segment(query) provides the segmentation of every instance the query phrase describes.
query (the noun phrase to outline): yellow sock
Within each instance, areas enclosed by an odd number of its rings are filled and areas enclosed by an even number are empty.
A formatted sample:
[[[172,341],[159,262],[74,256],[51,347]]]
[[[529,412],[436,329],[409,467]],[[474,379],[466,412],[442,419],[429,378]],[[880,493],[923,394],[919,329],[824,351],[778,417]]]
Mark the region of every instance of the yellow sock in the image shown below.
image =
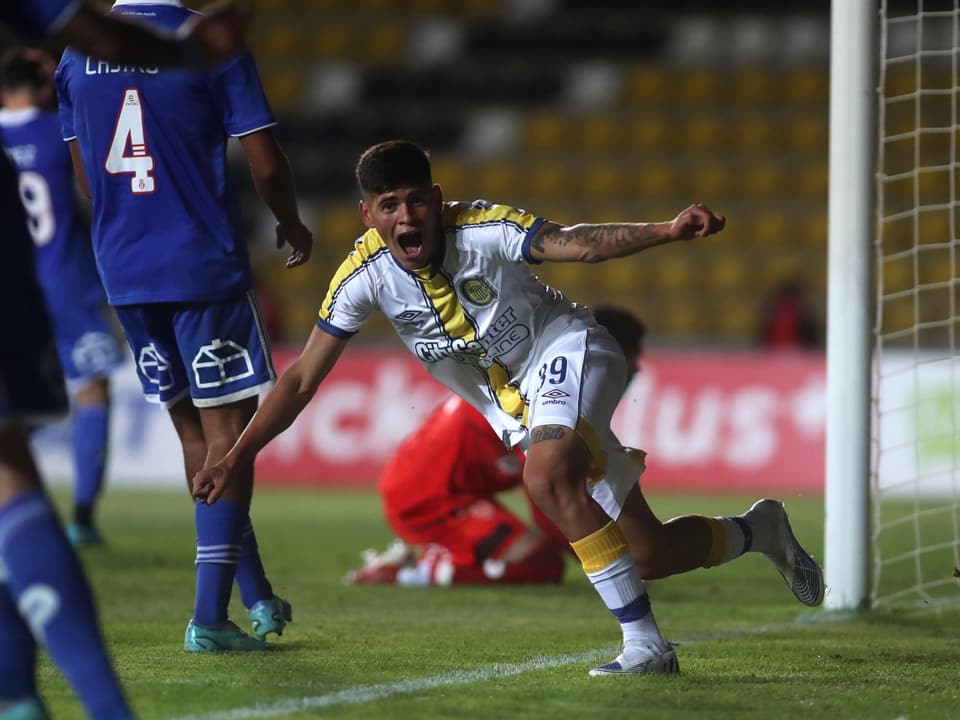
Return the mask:
[[[581,562],[585,573],[596,572],[608,566],[615,560],[628,554],[628,547],[622,532],[617,524],[611,520],[605,526],[581,539],[570,543],[574,551]]]

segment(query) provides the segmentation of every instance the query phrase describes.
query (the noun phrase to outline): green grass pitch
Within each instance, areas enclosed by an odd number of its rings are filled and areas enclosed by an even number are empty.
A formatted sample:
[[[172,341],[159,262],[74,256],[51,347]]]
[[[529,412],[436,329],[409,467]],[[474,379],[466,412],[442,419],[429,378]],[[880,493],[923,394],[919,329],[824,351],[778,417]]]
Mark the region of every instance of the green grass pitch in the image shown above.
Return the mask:
[[[145,719],[239,720],[262,717],[323,718],[537,718],[879,718],[960,718],[960,615],[957,611],[888,613],[840,618],[799,606],[769,562],[754,553],[728,565],[649,583],[655,613],[666,637],[679,642],[680,676],[589,678],[590,664],[614,656],[619,628],[572,560],[563,585],[546,587],[409,589],[394,587],[347,587],[340,582],[345,572],[357,566],[361,549],[384,546],[391,537],[373,492],[257,491],[253,515],[262,552],[276,591],[293,602],[294,619],[272,653],[195,655],[182,651],[183,631],[192,611],[195,548],[191,504],[185,492],[108,491],[99,515],[109,546],[83,552],[116,666],[137,712]],[[755,497],[653,495],[650,503],[662,518],[692,512],[715,515],[741,512]],[[817,558],[822,559],[822,499],[785,498],[795,533]],[[43,657],[40,663],[41,690],[56,719],[83,718],[80,706],[56,669]],[[236,591],[231,616],[248,628]],[[65,506],[66,493],[57,491],[58,504]]]

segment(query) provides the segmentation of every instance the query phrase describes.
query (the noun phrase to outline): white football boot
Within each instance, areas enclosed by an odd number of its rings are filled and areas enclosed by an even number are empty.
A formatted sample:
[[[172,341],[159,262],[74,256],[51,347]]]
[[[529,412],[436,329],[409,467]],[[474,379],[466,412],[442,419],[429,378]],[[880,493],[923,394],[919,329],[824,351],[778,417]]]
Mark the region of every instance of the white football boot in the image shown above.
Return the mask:
[[[611,662],[595,667],[589,671],[589,676],[623,675],[634,674],[674,674],[680,672],[679,664],[673,648],[662,649],[656,646],[649,645],[631,650],[626,649]]]
[[[758,541],[772,544],[773,551],[763,553],[769,558],[799,601],[808,606],[818,606],[823,602],[825,587],[821,568],[798,542],[793,533],[783,504],[779,501],[771,499],[762,499],[755,503],[743,516],[753,532],[755,549],[762,552],[767,549],[759,545]]]

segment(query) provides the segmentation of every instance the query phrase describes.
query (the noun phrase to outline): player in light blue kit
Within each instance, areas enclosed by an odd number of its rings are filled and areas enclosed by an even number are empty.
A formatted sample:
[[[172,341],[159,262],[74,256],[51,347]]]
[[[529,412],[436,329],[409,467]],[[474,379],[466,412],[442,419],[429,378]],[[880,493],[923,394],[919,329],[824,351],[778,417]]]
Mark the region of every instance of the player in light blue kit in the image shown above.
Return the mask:
[[[72,425],[75,474],[73,493],[73,518],[67,529],[70,540],[76,546],[101,544],[102,538],[93,520],[95,504],[103,486],[109,434],[109,373],[123,362],[123,353],[106,314],[106,299],[97,271],[90,242],[89,223],[78,205],[69,148],[62,142],[59,117],[52,106],[54,59],[39,49],[18,48],[6,54],[0,68],[0,91],[3,107],[0,111],[0,142],[19,171],[18,185],[35,248],[37,273],[51,317],[60,358],[73,400]]]
[[[55,75],[64,137],[69,142],[79,180],[86,181],[93,204],[93,245],[104,286],[126,332],[146,398],[166,406],[182,442],[188,490],[194,473],[224,457],[256,410],[259,393],[272,386],[276,378],[253,286],[247,249],[239,227],[236,199],[228,179],[226,150],[229,137],[237,137],[247,156],[256,189],[277,220],[278,247],[288,242],[294,250],[286,264],[292,268],[308,260],[313,237],[300,220],[292,172],[271,128],[276,123],[264,95],[253,58],[248,52],[212,71],[162,70],[149,65],[128,66],[107,63],[79,51],[67,50]],[[255,650],[269,647],[262,641],[268,632],[280,634],[291,615],[290,604],[275,595],[262,567],[249,514],[254,479],[252,469],[222,507],[195,503],[197,577],[194,612],[183,643],[186,651]],[[111,12],[173,32],[197,17],[175,0],[133,3],[117,0]],[[257,638],[249,636],[229,620],[227,610],[234,576]]]
[[[0,263],[0,720],[43,720],[48,717],[37,691],[35,672],[37,643],[45,647],[79,697],[88,715],[99,720],[125,720],[134,716],[116,679],[100,635],[94,600],[82,570],[46,494],[27,441],[29,428],[67,411],[67,396],[43,296],[35,276],[33,245],[18,191],[16,170],[4,154],[0,152],[0,214],[3,218],[4,263]],[[32,40],[47,33],[114,62],[157,63],[214,63],[231,56],[242,47],[242,20],[234,9],[224,8],[196,23],[183,38],[177,38],[106,16],[90,3],[73,0],[8,0],[0,4],[0,22]]]

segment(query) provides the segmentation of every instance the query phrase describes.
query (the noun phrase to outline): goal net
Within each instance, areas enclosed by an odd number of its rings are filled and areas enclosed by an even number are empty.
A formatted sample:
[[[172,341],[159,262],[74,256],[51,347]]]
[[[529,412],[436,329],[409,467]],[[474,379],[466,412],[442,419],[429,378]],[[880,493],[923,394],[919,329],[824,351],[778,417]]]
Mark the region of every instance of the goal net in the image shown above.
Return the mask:
[[[960,0],[945,3],[917,0],[912,4],[883,0],[880,13],[876,260],[877,264],[872,456],[873,564],[871,599],[874,607],[937,607],[960,602],[960,375],[960,146],[960,93],[958,55],[960,40]]]

